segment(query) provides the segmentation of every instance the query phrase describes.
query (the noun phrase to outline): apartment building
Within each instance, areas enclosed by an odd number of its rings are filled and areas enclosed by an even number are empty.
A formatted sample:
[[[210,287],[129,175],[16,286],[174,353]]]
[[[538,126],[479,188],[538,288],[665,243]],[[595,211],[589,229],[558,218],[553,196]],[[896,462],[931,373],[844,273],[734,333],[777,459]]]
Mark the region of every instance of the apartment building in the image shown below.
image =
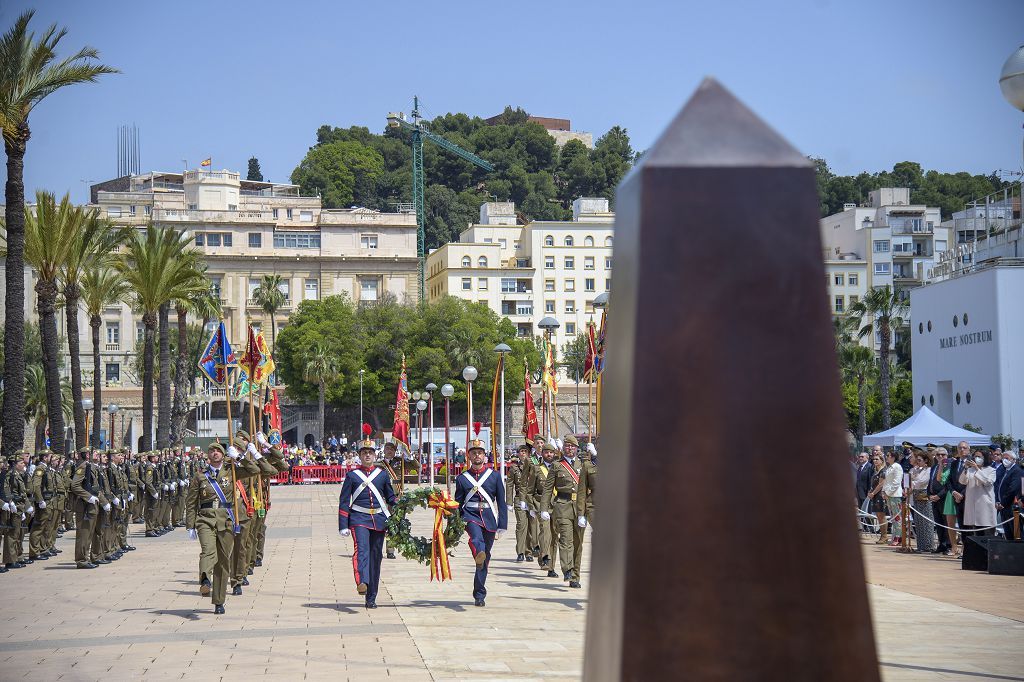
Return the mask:
[[[583,331],[588,320],[599,321],[600,314],[594,310],[593,301],[597,295],[610,290],[614,215],[603,198],[579,198],[573,204],[573,218],[569,221],[535,221],[525,225],[517,224],[514,203],[492,202],[481,205],[479,223],[469,226],[460,234],[459,241],[446,244],[427,255],[427,301],[450,295],[484,304],[513,323],[522,338],[541,334],[538,324],[543,317],[553,317],[561,323],[553,337],[559,347]]]

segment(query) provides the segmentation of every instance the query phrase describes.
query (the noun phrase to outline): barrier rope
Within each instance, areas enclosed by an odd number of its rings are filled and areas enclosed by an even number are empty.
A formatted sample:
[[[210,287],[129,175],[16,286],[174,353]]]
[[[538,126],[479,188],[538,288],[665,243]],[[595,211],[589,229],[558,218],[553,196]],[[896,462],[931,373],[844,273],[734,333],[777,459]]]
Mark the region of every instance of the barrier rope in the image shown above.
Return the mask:
[[[970,533],[995,529],[1012,521],[1012,517],[1004,521],[988,527],[975,527],[966,529],[957,527],[949,527],[925,516],[911,505],[907,505],[909,509],[926,521],[944,529]],[[876,528],[880,528],[877,518],[874,514],[865,511],[857,507],[857,512],[859,517],[868,517],[875,522],[871,525]]]

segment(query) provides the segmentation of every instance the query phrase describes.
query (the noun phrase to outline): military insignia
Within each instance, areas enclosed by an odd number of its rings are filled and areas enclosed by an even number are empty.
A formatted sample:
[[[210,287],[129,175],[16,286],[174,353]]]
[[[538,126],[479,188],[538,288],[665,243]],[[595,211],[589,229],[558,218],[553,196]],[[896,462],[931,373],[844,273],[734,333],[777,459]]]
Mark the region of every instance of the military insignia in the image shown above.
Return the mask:
[[[281,432],[277,429],[270,429],[268,440],[271,445],[280,445],[282,442],[282,436]]]

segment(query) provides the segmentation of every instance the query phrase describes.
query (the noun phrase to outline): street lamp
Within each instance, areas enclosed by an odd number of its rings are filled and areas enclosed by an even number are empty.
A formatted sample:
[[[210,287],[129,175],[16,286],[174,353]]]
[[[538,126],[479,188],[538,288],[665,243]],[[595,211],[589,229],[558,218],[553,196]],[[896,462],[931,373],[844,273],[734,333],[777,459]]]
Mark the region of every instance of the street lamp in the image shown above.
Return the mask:
[[[445,472],[446,470],[445,481],[446,489],[450,494],[450,475],[451,471],[450,450],[450,424],[449,413],[450,399],[454,393],[454,387],[450,384],[446,383],[441,388],[441,393],[444,398],[444,405],[445,443],[444,447],[445,451]]]
[[[418,446],[420,453],[420,463],[424,463],[424,456],[422,435],[423,417],[423,412],[427,407],[427,402],[420,398],[416,403],[418,431]]]
[[[500,448],[500,471],[503,483],[505,480],[505,427],[504,404],[505,391],[504,380],[505,373],[504,362],[505,354],[510,353],[512,349],[506,343],[500,343],[494,348],[494,352],[498,353],[501,361],[501,367],[500,410],[501,433]]]
[[[1003,96],[1014,108],[1020,111],[1024,111],[1024,46],[1022,46],[1009,56],[1002,69],[999,82]]]
[[[478,372],[476,368],[470,365],[463,369],[462,375],[467,385],[467,416],[466,439],[466,451],[468,456],[470,441],[470,433],[472,428],[473,416],[472,383],[478,378]]]
[[[115,447],[114,434],[114,430],[115,416],[119,409],[119,407],[115,402],[108,405],[107,409],[110,419],[110,429],[108,439],[111,448]]]
[[[90,416],[89,413],[94,407],[94,401],[89,398],[83,398],[81,402],[82,409],[85,413],[85,434],[87,438],[87,444],[94,445],[94,440],[90,434],[89,421]]]
[[[597,424],[591,423],[590,407],[588,403],[588,435],[590,440],[593,441],[595,436],[599,436],[600,424],[600,410],[602,390],[601,376],[599,372],[596,379],[597,387],[597,397],[596,395],[597,406],[595,410],[594,420]],[[595,309],[602,311],[602,322],[604,322],[606,313],[609,303],[609,292],[604,292],[595,298],[593,305]],[[595,356],[595,365],[597,360]]]
[[[544,408],[542,411],[546,436],[550,439],[553,429],[557,430],[557,418],[556,405],[553,404],[554,400],[554,396],[549,387],[544,385],[542,394],[544,397]],[[546,316],[537,324],[544,332],[546,344],[550,346],[553,332],[559,328],[560,324],[554,317]],[[557,373],[555,379],[557,382]]]
[[[435,465],[433,443],[434,429],[433,416],[434,418],[432,398],[433,394],[437,389],[437,385],[431,382],[426,387],[425,393],[427,397],[429,420],[428,452],[429,478],[430,486],[434,487],[434,463]]]

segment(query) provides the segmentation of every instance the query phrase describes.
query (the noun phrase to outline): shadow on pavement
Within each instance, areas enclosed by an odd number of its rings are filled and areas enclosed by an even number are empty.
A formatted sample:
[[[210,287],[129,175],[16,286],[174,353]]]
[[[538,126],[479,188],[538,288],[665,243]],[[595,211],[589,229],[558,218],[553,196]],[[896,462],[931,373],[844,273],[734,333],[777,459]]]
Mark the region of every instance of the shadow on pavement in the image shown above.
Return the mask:
[[[440,601],[416,600],[411,600],[408,604],[409,606],[436,607],[444,608],[458,612],[465,612],[468,602]]]
[[[304,603],[301,607],[315,609],[328,609],[351,614],[355,614],[359,612],[356,608],[336,603]]]

